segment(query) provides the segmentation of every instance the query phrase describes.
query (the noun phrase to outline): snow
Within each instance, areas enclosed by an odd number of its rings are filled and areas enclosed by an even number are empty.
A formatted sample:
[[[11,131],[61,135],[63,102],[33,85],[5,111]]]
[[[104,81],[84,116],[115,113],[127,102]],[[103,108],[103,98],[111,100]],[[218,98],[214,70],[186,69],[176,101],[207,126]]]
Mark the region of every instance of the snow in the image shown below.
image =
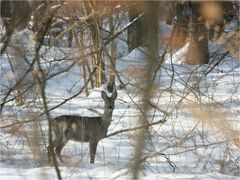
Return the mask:
[[[187,54],[189,46],[189,42],[185,44],[181,49],[174,53],[167,53],[165,56],[164,62],[169,64],[173,63],[171,64],[179,64],[183,63]]]
[[[140,175],[141,179],[225,179],[239,179],[239,161],[240,153],[238,144],[231,139],[235,138],[235,132],[239,134],[240,128],[239,124],[240,118],[240,86],[240,61],[235,60],[231,57],[227,57],[206,76],[201,75],[209,69],[209,65],[191,66],[181,64],[187,51],[189,44],[187,43],[184,47],[171,55],[166,53],[165,60],[154,81],[157,89],[152,100],[158,107],[170,114],[165,123],[151,126],[152,138],[147,139],[144,149],[144,155],[150,156],[141,168]],[[136,131],[130,131],[108,137],[99,142],[96,156],[95,164],[89,164],[89,151],[87,143],[69,142],[64,148],[62,153],[67,163],[59,163],[59,165],[63,179],[131,179],[131,174],[129,170],[134,152]],[[43,179],[56,179],[55,169],[48,165],[46,156],[47,132],[46,116],[40,116],[42,133],[37,142],[41,145],[34,148],[29,142],[34,135],[33,131],[34,123],[25,124],[17,129],[12,128],[1,129],[0,136],[1,152],[0,161],[0,180]],[[116,87],[118,93],[113,114],[112,122],[109,128],[108,134],[121,130],[134,127],[138,124],[139,112],[136,104],[141,102],[136,88],[129,85],[126,90]],[[82,72],[78,65],[74,65],[70,70],[48,80],[46,91],[48,102],[48,107],[52,108],[78,92],[83,85]],[[90,91],[88,98],[82,93],[51,112],[51,116],[55,117],[63,114],[97,116],[90,108],[102,113],[104,105],[101,96],[101,90],[107,91],[105,86]],[[146,64],[146,55],[148,50],[143,46],[135,49],[126,56],[117,59],[116,69],[120,72],[120,77],[126,82],[142,84],[144,78],[140,78]],[[14,118],[21,120],[28,120],[39,111],[41,106],[37,104],[33,108],[17,107],[14,102],[10,102],[5,105],[1,118],[1,126],[11,123]],[[5,53],[0,59],[1,79],[1,98],[14,79],[8,61],[8,57]],[[51,60],[63,57],[65,53],[73,52],[72,56],[76,55],[76,49],[56,48],[49,49],[45,47],[43,51],[47,50],[46,59]],[[51,75],[71,65],[71,62],[53,63],[44,65],[45,69],[51,67]],[[155,110],[150,110],[148,122],[155,122],[165,117],[162,112]],[[200,118],[196,118],[199,111],[204,111]],[[169,164],[168,159],[174,164],[174,168]],[[194,87],[197,82],[200,82],[199,87]],[[199,91],[193,91],[194,88],[199,88]],[[182,95],[186,97],[181,101]],[[226,132],[220,128],[225,127]],[[207,121],[210,116],[211,122]],[[39,151],[38,155],[33,153]],[[202,108],[196,104],[201,104]],[[13,56],[10,58],[18,58]]]

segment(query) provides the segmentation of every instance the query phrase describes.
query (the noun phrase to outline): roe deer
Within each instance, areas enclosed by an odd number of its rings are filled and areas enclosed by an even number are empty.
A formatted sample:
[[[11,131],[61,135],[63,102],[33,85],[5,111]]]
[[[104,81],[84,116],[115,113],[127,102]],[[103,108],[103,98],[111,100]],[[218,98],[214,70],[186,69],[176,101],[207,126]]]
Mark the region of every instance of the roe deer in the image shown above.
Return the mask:
[[[94,163],[95,156],[98,142],[102,139],[106,137],[109,125],[110,125],[114,108],[114,102],[117,96],[117,92],[115,89],[110,98],[103,90],[101,93],[101,95],[105,103],[104,112],[101,117],[92,117],[82,116],[66,115],[60,116],[53,119],[53,127],[55,138],[53,141],[53,147],[55,150],[55,152],[61,162],[64,162],[61,155],[61,151],[68,141],[70,140],[82,142],[89,142],[90,154],[90,163]],[[48,156],[50,161],[50,150],[48,145]]]

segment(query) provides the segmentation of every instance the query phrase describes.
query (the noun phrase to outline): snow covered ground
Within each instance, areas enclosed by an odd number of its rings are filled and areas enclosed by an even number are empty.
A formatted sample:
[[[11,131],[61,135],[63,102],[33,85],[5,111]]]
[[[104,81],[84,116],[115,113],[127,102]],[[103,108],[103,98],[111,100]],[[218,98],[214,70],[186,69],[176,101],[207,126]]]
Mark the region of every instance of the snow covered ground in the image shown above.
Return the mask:
[[[155,88],[153,102],[160,110],[152,109],[149,114],[149,122],[153,123],[165,118],[166,122],[150,126],[150,135],[146,141],[144,149],[144,157],[147,157],[140,170],[141,179],[239,179],[240,171],[240,140],[239,136],[240,128],[240,61],[228,56],[217,66],[213,60],[210,65],[192,66],[180,64],[188,45],[187,43],[183,48],[171,55],[167,53],[164,63],[158,71],[154,83]],[[38,123],[28,123],[16,128],[1,128],[0,137],[1,150],[0,175],[0,180],[31,179],[56,179],[54,168],[48,165],[46,153],[47,137],[47,124],[45,116],[40,116],[40,130]],[[88,143],[68,142],[62,152],[67,163],[59,164],[63,179],[131,179],[130,166],[134,151],[136,131],[127,131],[106,138],[99,143],[95,160],[95,164],[89,164],[89,152]],[[121,130],[137,126],[139,119],[139,111],[137,106],[140,102],[139,97],[139,89],[135,86],[141,86],[144,77],[141,76],[146,62],[144,56],[145,48],[138,48],[127,55],[118,59],[116,68],[120,73],[120,77],[127,85],[126,90],[118,88],[118,95],[115,105],[112,122],[109,128],[108,134]],[[49,109],[54,107],[66,99],[79,92],[83,84],[82,69],[75,64],[70,70],[48,80],[46,91]],[[103,104],[100,94],[102,88],[92,90],[87,98],[83,93],[68,101],[63,105],[51,111],[51,116],[55,117],[63,114],[97,116],[91,109],[103,112]],[[1,117],[1,127],[18,120],[30,120],[37,116],[41,110],[39,105],[29,107],[17,106],[11,101],[6,104]],[[1,76],[1,99],[14,78],[8,62],[8,58],[5,54],[0,60]],[[51,69],[50,74],[61,70],[72,64],[68,62],[55,63],[52,68],[49,64],[45,66]],[[55,48],[50,50],[46,57],[52,59],[61,57],[61,53]],[[62,49],[61,51],[69,52],[69,49]],[[214,70],[209,71],[213,66]],[[167,112],[167,115],[162,112]]]

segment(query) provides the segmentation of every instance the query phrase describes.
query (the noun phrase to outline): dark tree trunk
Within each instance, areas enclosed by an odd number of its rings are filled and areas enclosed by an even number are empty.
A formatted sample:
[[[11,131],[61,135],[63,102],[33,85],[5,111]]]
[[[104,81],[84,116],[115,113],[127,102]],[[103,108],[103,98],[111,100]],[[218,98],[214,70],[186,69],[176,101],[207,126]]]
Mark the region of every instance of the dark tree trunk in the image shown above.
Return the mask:
[[[143,17],[139,18],[133,25],[128,28],[128,40],[127,38],[128,48],[129,52],[145,43],[146,35],[146,23],[145,25],[144,15]],[[144,2],[138,2],[130,7],[128,11],[129,21],[131,22],[136,18],[142,13],[144,12]]]
[[[17,29],[19,31],[23,29],[27,26],[29,19],[30,21],[31,13],[32,9],[29,2],[27,1],[14,1],[10,0],[12,1],[2,1],[1,4],[1,18],[2,18],[7,31],[11,31],[10,32],[14,31],[14,29]]]
[[[131,22],[135,19],[142,13],[144,12],[144,15],[136,21],[133,25],[128,28],[128,38],[127,40],[129,52],[136,48],[140,46],[146,46],[147,42],[146,41],[148,33],[148,25],[149,23],[145,16],[148,10],[146,7],[146,2],[137,2],[130,7],[128,11],[129,19],[130,23]],[[158,23],[154,24],[154,32],[157,36],[158,28]],[[155,2],[150,2],[150,4],[153,3]],[[157,37],[156,40],[157,42]]]
[[[208,40],[207,29],[205,25],[205,22],[201,19],[199,14],[198,11],[199,7],[199,3],[197,3],[193,2],[191,7],[192,9],[192,16],[190,22],[190,43],[186,59],[185,63],[188,64],[194,65],[201,64],[207,64],[208,62],[209,57],[208,46]]]
[[[128,40],[127,38],[128,48],[129,52],[138,47],[142,45],[144,41],[144,26],[143,17],[136,22],[135,23],[135,24],[130,27],[129,26],[128,33]],[[140,15],[139,14],[139,13],[132,9],[131,8],[128,12],[129,17],[129,21],[131,22]]]

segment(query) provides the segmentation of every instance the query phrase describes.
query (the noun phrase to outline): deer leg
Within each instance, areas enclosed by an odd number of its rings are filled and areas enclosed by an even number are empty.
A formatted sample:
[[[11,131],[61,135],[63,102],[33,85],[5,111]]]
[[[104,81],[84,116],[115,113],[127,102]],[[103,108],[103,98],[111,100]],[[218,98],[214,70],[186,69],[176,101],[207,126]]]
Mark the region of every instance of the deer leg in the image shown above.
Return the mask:
[[[89,143],[90,149],[90,163],[94,163],[96,151],[98,142],[91,142]]]
[[[64,162],[61,155],[61,151],[67,142],[63,142],[57,146],[55,150],[56,154],[61,162],[64,163]]]
[[[54,150],[54,149],[60,145],[62,141],[63,138],[61,137],[57,137],[57,138],[53,140],[52,144],[53,148],[53,152]],[[48,159],[50,165],[51,162],[51,150],[49,145],[47,148],[48,154]]]
[[[48,154],[48,161],[50,165],[51,159],[51,151],[50,146],[49,144],[47,148]],[[52,142],[53,150],[54,152],[54,149],[60,141],[59,137],[58,139],[56,139]]]
[[[50,150],[51,152],[50,147],[49,145],[47,148],[48,162],[50,165],[51,161],[51,155]]]

